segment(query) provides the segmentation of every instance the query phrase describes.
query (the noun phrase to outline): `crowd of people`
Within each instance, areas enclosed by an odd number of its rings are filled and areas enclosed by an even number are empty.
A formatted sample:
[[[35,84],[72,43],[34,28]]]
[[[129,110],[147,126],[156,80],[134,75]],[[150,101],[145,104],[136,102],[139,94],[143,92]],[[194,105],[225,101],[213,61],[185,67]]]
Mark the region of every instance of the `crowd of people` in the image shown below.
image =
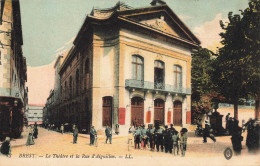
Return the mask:
[[[246,131],[244,130],[247,130],[246,145],[248,149],[249,152],[254,152],[260,149],[259,148],[260,140],[259,141],[260,133],[260,121],[256,119],[254,121],[251,117],[246,124],[244,120],[242,122],[242,127],[239,127],[239,121],[234,118],[230,117],[230,113],[228,113],[226,117],[226,129],[229,135],[232,135],[231,140],[234,152],[239,155],[241,153],[242,147],[242,142],[244,138],[243,139],[242,133]]]
[[[168,129],[168,126],[160,126],[157,124],[154,126],[149,124],[147,129],[145,125],[137,125],[129,127],[128,144],[132,139],[134,142],[134,149],[149,149],[152,151],[161,151],[167,153],[171,153],[179,155],[179,151],[181,151],[181,155],[185,156],[187,145],[187,129],[182,127],[180,133],[173,127],[172,123]],[[233,148],[235,154],[241,154],[242,144],[243,139],[242,132],[247,129],[246,145],[249,152],[254,152],[260,149],[260,145],[259,147],[260,142],[259,138],[260,134],[260,121],[256,119],[249,119],[247,123],[242,122],[242,127],[239,127],[239,121],[234,118],[229,117],[230,113],[226,117],[226,129],[231,137],[231,141]],[[35,144],[34,139],[38,139],[38,131],[37,124],[30,125],[26,146]],[[212,130],[209,125],[206,121],[203,131],[203,142],[206,143],[207,141],[207,137],[211,138],[215,143],[216,141]],[[6,137],[5,141],[1,144],[1,153],[6,155],[10,155],[11,153],[10,137]],[[97,144],[97,132],[92,125],[89,134],[90,132],[90,145]],[[110,126],[106,126],[105,133],[106,139],[105,143],[109,143],[112,144],[112,129]],[[73,139],[73,144],[76,144],[79,133],[77,126],[74,123],[72,127]],[[62,135],[64,132],[64,125],[62,124],[59,131]],[[115,133],[119,135],[119,125],[117,125],[115,129]]]
[[[149,125],[146,129],[145,125],[141,125],[134,128],[132,125],[129,129],[129,135],[128,140],[134,139],[134,145],[135,149],[144,149],[148,148],[152,151],[157,150],[157,152],[161,151],[167,153],[172,153],[175,155],[179,155],[179,148],[181,151],[181,156],[185,156],[186,149],[187,145],[187,130],[186,128],[182,128],[179,135],[179,132],[174,128],[172,124],[171,123],[171,127],[169,129],[167,125],[163,127],[164,126],[154,125],[156,126]],[[133,138],[130,137],[132,136]]]

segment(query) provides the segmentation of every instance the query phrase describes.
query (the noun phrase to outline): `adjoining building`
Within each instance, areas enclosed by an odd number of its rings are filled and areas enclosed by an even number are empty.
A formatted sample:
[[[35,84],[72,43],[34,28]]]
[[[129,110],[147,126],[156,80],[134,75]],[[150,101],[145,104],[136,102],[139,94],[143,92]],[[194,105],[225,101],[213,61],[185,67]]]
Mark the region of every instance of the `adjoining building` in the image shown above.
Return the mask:
[[[28,115],[28,119],[27,117],[28,123],[27,125],[32,125],[36,124],[41,125],[43,124],[43,109],[44,105],[38,104],[29,104]]]
[[[85,20],[73,43],[73,46],[64,60],[59,70],[61,89],[61,98],[59,106],[59,123],[76,123],[80,131],[88,131],[91,125],[98,129],[102,129],[106,126],[111,126],[114,128],[116,124],[120,125],[120,131],[127,131],[130,125],[151,124],[167,125],[172,123],[176,126],[184,126],[190,122],[191,90],[191,57],[192,49],[196,49],[199,46],[200,42],[196,37],[171,9],[164,3],[158,3],[154,0],[151,6],[140,8],[133,8],[122,3],[117,3],[115,7],[108,9],[93,9],[90,15],[89,14]]]
[[[3,138],[7,136],[14,137],[20,136],[22,131],[24,118],[24,112],[28,103],[28,89],[25,84],[27,80],[27,71],[26,60],[23,55],[22,48],[23,43],[22,30],[21,20],[20,5],[19,0],[2,0],[0,4],[0,138]]]

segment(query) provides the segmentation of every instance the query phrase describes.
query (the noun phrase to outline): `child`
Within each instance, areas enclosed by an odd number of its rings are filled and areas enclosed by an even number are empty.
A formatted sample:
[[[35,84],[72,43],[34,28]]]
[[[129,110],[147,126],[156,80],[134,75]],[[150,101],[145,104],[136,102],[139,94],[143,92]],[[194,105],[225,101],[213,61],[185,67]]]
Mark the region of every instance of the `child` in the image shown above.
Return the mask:
[[[6,137],[5,141],[2,143],[1,149],[1,153],[8,156],[9,155],[11,155],[11,150],[10,137]]]

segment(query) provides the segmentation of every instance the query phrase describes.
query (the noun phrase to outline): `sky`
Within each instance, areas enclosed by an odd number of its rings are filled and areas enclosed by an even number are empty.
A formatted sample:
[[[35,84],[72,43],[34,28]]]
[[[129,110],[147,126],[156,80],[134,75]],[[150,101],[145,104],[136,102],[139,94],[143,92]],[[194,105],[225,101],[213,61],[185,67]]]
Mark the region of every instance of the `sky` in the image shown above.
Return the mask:
[[[70,47],[82,24],[87,15],[89,14],[93,8],[106,8],[113,7],[119,0],[20,0],[23,36],[23,55],[26,57],[27,61],[28,78],[27,85],[29,89],[29,103],[32,104],[46,104],[45,103],[50,91],[54,85],[54,70],[53,66],[57,56]],[[248,5],[248,0],[176,0],[164,0],[167,4],[181,19],[200,40],[202,43],[201,45],[214,51],[219,44],[220,40],[219,33],[222,31],[219,25],[219,20],[227,21],[228,12],[233,11],[233,13],[238,14],[240,9],[244,10]],[[121,0],[128,5],[134,7],[149,7],[152,0]]]

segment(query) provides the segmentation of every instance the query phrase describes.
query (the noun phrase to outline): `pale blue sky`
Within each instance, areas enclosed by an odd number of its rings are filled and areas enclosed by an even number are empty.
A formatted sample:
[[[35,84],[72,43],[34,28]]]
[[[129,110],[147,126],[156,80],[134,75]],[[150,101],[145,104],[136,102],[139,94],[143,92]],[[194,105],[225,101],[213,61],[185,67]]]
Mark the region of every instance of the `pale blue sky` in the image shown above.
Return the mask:
[[[89,14],[93,7],[106,8],[114,6],[119,0],[20,0],[21,6],[22,23],[24,44],[23,47],[23,52],[29,66],[39,66],[49,64],[55,60],[56,56],[55,54],[57,49],[61,48],[65,45],[65,48],[69,46],[64,44],[72,39],[78,32],[87,14]],[[232,11],[239,14],[239,9],[245,9],[248,5],[248,0],[164,0],[168,5],[176,14],[182,18],[184,22],[192,31],[206,22],[213,20],[217,14],[222,14],[223,17],[227,17],[228,12]],[[122,0],[128,5],[134,7],[141,7],[150,6],[151,0]]]

